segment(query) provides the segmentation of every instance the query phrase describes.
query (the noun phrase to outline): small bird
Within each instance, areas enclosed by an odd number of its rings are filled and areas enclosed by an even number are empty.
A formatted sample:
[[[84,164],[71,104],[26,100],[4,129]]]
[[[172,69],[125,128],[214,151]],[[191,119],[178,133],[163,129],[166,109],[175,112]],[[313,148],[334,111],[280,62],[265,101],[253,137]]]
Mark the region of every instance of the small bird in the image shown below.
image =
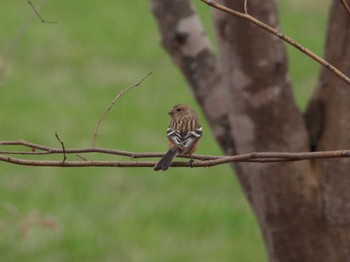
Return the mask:
[[[177,104],[167,113],[171,116],[171,120],[167,129],[167,134],[169,150],[165,154],[154,167],[154,171],[162,170],[164,171],[168,169],[173,159],[178,155],[187,155],[191,156],[197,148],[200,139],[202,135],[202,128],[197,115],[195,111],[190,107],[186,105],[182,104]]]

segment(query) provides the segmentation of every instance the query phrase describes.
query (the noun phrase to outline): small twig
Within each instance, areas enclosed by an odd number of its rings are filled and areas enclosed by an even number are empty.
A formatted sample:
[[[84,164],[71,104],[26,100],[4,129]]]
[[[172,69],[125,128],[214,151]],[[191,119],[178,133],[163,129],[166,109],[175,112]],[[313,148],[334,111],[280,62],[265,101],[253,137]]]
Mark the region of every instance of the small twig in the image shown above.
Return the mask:
[[[346,1],[347,0],[340,0],[344,8],[348,14],[349,16],[350,14],[350,8]]]
[[[93,136],[93,141],[92,145],[95,146],[96,146],[97,135],[99,127],[102,121],[105,116],[114,105],[119,98],[124,94],[134,88],[139,86],[148,76],[152,74],[152,71],[145,76],[138,82],[135,84],[126,88],[126,89],[120,91],[113,100],[111,104],[107,107],[99,119],[95,128],[95,130]]]
[[[53,24],[58,22],[56,21],[54,21],[44,20],[40,14],[31,1],[32,0],[27,0],[28,3],[31,7],[37,16],[41,21],[43,23],[51,23]]]
[[[58,132],[55,132],[55,136],[60,143],[62,148],[63,156],[62,166],[63,164],[64,166],[65,161],[67,160],[65,147],[64,144],[59,137],[57,133]]]
[[[84,157],[79,154],[76,154],[76,156],[85,161],[88,161],[88,159]]]
[[[245,14],[249,15],[248,14],[248,10],[247,6],[248,2],[247,4],[248,0],[245,0],[244,3],[244,10]]]
[[[249,22],[254,24],[259,27],[278,37],[284,41],[298,49],[305,54],[320,64],[333,73],[339,78],[349,85],[350,85],[350,78],[328,62],[311,51],[292,39],[276,29],[247,14],[234,10],[222,5],[210,0],[199,0],[210,6],[229,14],[243,19]]]

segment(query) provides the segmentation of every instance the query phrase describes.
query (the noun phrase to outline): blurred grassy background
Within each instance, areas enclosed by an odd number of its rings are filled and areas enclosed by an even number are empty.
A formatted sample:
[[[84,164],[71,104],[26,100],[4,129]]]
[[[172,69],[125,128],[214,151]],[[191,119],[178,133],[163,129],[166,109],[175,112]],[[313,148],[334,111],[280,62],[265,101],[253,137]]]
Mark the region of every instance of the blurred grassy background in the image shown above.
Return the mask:
[[[248,261],[264,262],[266,257],[258,226],[234,176],[227,165],[207,169],[170,169],[166,174],[156,173],[151,169],[83,168],[39,168],[15,166],[0,162],[0,261]],[[99,131],[98,146],[136,151],[165,151],[165,128],[168,122],[167,110],[176,103],[188,103],[198,109],[185,81],[160,46],[158,32],[147,1],[47,1],[44,6],[33,0],[46,20],[57,20],[58,24],[43,24],[35,17],[31,22],[27,20],[34,13],[25,1],[2,0],[0,6],[0,55],[4,52],[23,23],[30,23],[28,31],[23,35],[6,65],[6,74],[1,76],[0,140],[24,139],[32,142],[60,147],[54,136],[56,130],[67,147],[90,147],[96,121],[118,91],[136,82],[149,72],[154,72],[141,86],[120,99],[104,120]],[[283,31],[317,53],[322,53],[328,2],[279,0]],[[303,109],[314,87],[319,66],[292,48],[288,48],[292,80],[298,105]],[[199,153],[222,154],[209,132],[205,131]],[[210,9],[196,0],[196,4],[211,37],[213,33],[211,25]]]

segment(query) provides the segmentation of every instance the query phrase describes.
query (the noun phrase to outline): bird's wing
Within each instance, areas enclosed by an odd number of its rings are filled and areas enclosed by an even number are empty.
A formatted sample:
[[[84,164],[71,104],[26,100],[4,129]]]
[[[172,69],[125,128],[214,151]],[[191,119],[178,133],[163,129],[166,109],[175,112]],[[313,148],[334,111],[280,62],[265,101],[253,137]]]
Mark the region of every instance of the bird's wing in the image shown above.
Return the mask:
[[[187,149],[191,147],[194,143],[198,141],[202,134],[202,127],[199,127],[193,131],[185,132],[174,130],[170,128],[167,129],[167,137],[182,151]]]

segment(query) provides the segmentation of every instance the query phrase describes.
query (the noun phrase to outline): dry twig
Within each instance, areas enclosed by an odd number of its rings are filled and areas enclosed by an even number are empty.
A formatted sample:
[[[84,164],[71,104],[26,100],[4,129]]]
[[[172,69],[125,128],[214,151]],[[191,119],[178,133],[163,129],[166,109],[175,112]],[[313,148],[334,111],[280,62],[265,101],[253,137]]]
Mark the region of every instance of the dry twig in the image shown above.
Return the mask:
[[[248,10],[247,6],[248,4],[248,0],[245,0],[244,3],[244,10],[245,14],[249,15],[248,14]]]
[[[108,112],[114,105],[119,98],[124,94],[134,88],[139,86],[148,76],[152,74],[152,72],[150,72],[140,80],[140,81],[133,85],[128,87],[125,89],[120,91],[116,96],[111,103],[105,110],[99,119],[96,125],[96,127],[93,136],[93,141],[92,145],[95,146],[96,146],[97,135],[99,127],[103,119]]]
[[[350,78],[328,62],[300,44],[284,34],[276,29],[264,23],[250,15],[245,13],[239,12],[222,5],[210,0],[200,0],[208,5],[231,15],[238,17],[256,25],[261,28],[278,37],[299,50],[326,68],[349,85],[350,85]]]
[[[28,4],[30,5],[34,12],[41,21],[43,23],[57,23],[57,21],[52,21],[43,19],[39,12],[35,7],[31,1],[32,0],[27,0]]]
[[[56,131],[55,136],[61,145],[62,146],[63,158],[62,164],[65,164],[63,163],[67,160],[65,148],[64,144],[59,137],[57,133]]]
[[[350,8],[346,1],[347,0],[340,0],[344,8],[349,15],[350,15]]]

